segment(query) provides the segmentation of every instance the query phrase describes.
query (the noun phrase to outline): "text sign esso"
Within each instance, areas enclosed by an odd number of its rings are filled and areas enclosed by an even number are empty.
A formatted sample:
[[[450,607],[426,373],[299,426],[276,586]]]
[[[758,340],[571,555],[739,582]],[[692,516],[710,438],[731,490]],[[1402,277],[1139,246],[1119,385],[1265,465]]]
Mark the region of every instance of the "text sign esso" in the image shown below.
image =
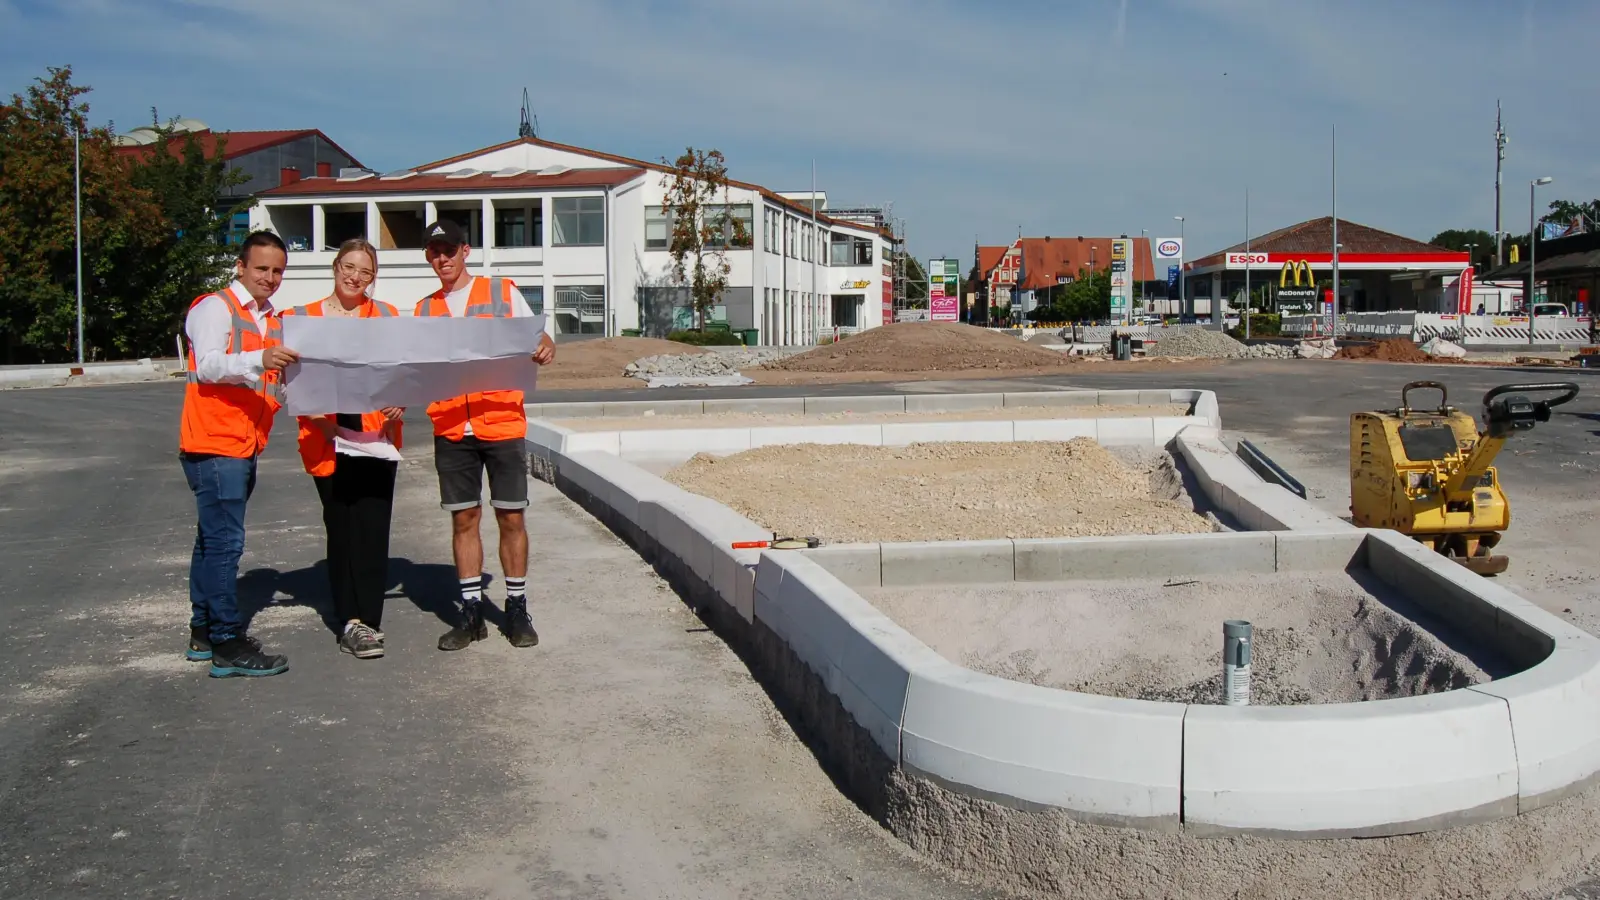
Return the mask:
[[[1157,257],[1163,259],[1175,259],[1182,257],[1182,244],[1180,240],[1172,239],[1165,239],[1158,242],[1156,249]]]
[[[1230,268],[1253,266],[1265,266],[1269,264],[1268,253],[1244,253],[1227,253],[1226,266]]]

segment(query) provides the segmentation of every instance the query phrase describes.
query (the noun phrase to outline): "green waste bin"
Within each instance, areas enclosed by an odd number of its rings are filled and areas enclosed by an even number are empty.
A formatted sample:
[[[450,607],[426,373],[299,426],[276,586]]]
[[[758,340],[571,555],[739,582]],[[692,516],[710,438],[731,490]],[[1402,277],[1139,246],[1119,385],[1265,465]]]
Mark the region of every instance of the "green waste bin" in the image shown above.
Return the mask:
[[[642,329],[632,328],[627,328],[621,330],[621,335],[627,337],[642,337]]]
[[[753,347],[759,345],[759,330],[752,328],[750,329],[745,329],[741,332],[744,345]]]

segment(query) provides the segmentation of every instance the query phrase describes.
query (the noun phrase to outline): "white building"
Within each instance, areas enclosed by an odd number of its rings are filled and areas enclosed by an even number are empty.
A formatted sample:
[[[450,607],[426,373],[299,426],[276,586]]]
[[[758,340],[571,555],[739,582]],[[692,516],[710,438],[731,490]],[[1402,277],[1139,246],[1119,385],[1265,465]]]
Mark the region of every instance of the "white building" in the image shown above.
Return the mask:
[[[292,246],[277,306],[311,303],[331,294],[333,250],[344,240],[363,236],[379,248],[379,276],[373,294],[408,313],[439,285],[423,255],[423,226],[437,217],[454,218],[471,236],[470,268],[514,280],[535,311],[548,312],[551,331],[559,337],[616,335],[633,328],[658,337],[687,321],[687,288],[673,284],[668,246],[670,223],[661,210],[668,170],[663,166],[528,137],[448,159],[382,175],[361,168],[327,177],[285,178],[285,184],[262,193],[251,213],[251,227],[272,229]],[[874,327],[891,320],[892,236],[870,225],[814,214],[807,203],[752,184],[731,181],[728,196],[731,215],[744,220],[748,246],[728,247],[729,287],[712,320],[724,319],[733,330],[758,329],[762,344],[810,344],[819,335]]]

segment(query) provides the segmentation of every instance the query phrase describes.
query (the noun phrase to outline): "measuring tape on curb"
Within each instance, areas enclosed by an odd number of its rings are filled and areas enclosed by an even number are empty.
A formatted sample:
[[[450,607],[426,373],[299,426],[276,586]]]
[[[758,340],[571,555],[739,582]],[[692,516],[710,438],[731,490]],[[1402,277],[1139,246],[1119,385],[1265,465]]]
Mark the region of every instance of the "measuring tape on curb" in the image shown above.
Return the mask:
[[[744,541],[731,542],[731,548],[736,550],[747,549],[814,549],[820,546],[820,539],[813,537],[802,538],[788,537],[778,537],[776,532],[771,540]]]

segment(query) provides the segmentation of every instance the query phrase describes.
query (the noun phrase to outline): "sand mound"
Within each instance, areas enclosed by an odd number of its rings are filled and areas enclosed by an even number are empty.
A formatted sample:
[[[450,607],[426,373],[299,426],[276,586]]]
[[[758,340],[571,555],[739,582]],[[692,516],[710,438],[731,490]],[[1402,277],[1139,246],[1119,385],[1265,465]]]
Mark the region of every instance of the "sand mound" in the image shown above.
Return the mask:
[[[868,330],[835,343],[769,363],[764,368],[775,370],[813,372],[915,372],[943,370],[1057,368],[1073,365],[1074,361],[1058,352],[1039,348],[1012,337],[963,324],[937,323],[898,323]]]
[[[656,355],[705,353],[704,349],[680,343],[653,338],[631,337],[607,337],[561,344],[558,348],[556,360],[539,375],[543,379],[621,377],[627,365],[639,359]]]
[[[671,483],[721,502],[765,527],[786,535],[817,536],[827,542],[958,540],[1211,532],[1211,522],[1195,512],[1176,477],[1160,478],[1159,460],[1129,465],[1091,439],[1079,438],[1064,442],[981,443],[927,443],[893,447],[807,444],[770,446],[721,457],[700,453],[664,476]]]
[[[1360,359],[1396,362],[1454,362],[1448,358],[1437,358],[1425,353],[1411,340],[1407,338],[1377,340],[1371,344],[1340,347],[1333,357],[1337,359]]]

